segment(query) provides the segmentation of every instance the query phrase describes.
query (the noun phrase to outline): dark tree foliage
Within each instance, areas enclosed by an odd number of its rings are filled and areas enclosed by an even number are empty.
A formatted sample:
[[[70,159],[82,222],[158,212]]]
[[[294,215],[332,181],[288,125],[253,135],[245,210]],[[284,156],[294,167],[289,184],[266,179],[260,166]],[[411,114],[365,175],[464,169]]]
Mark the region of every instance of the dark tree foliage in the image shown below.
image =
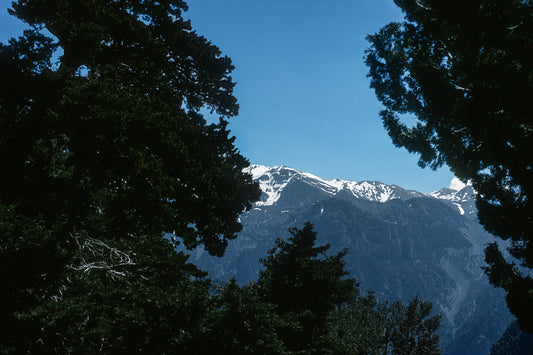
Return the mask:
[[[396,301],[389,305],[387,304],[382,305],[381,315],[384,317],[385,327],[384,335],[385,353],[389,351],[393,354],[440,354],[441,352],[438,346],[439,338],[435,333],[439,327],[440,323],[440,316],[430,316],[432,307],[432,303],[423,301],[415,297],[407,305],[403,305],[400,301]]]
[[[268,258],[260,260],[265,267],[260,273],[257,283],[259,295],[261,300],[275,305],[275,310],[287,323],[278,329],[278,334],[289,351],[309,353],[323,353],[330,347],[326,341],[327,329],[326,324],[329,313],[336,307],[348,301],[352,295],[356,284],[354,279],[345,277],[347,273],[343,259],[346,250],[335,255],[326,255],[329,245],[315,246],[316,236],[311,223],[307,222],[302,230],[295,228],[288,229],[291,235],[287,241],[277,238],[275,247],[268,252]]]
[[[463,181],[470,180],[477,191],[478,218],[487,230],[511,242],[510,253],[526,268],[533,269],[533,107],[529,101],[533,94],[533,9],[529,1],[515,0],[438,1],[434,0],[394,0],[405,13],[405,22],[388,24],[377,33],[368,37],[371,46],[365,53],[372,87],[385,108],[380,115],[395,145],[420,154],[419,166],[435,168],[445,164]],[[533,313],[523,306],[533,304],[533,281],[530,277],[516,273],[517,269],[499,257],[500,253],[494,244],[487,253],[488,270],[492,283],[508,291],[507,302],[524,330],[533,330]],[[404,115],[416,118],[416,124],[409,126],[401,122]]]
[[[214,297],[216,310],[213,314],[210,329],[203,343],[196,353],[215,354],[283,354],[287,353],[283,342],[278,335],[277,330],[283,326],[290,326],[294,324],[287,324],[276,312],[275,305],[262,301],[258,294],[257,285],[253,282],[240,288],[235,279],[231,279]]]
[[[142,236],[134,243],[113,240],[107,243],[87,236],[81,236],[76,239],[81,251],[67,272],[66,279],[52,299],[42,305],[22,314],[18,323],[22,331],[14,334],[18,337],[10,340],[17,352],[42,353],[78,353],[82,354],[143,352],[150,353],[195,353],[205,335],[208,318],[212,310],[209,292],[209,281],[191,280],[202,275],[192,266],[186,264],[187,256],[176,253],[170,242],[158,236]]]
[[[343,354],[383,354],[384,344],[385,325],[384,323],[385,315],[378,312],[377,308],[379,303],[372,291],[363,296],[357,289],[353,296],[349,301],[333,310],[328,317],[328,336],[335,345],[336,353]]]
[[[148,1],[140,0],[20,0],[12,3],[11,13],[31,26],[21,37],[0,45],[0,156],[2,164],[0,178],[0,276],[3,282],[0,298],[0,343],[5,350],[16,345],[17,336],[29,329],[39,330],[43,321],[67,338],[77,332],[94,332],[81,321],[67,330],[61,317],[67,313],[74,319],[94,303],[105,303],[111,298],[108,310],[103,304],[93,312],[109,319],[94,322],[100,326],[109,321],[123,323],[115,328],[115,347],[105,347],[113,341],[105,342],[102,349],[125,349],[139,339],[125,340],[124,333],[144,318],[141,314],[130,322],[120,309],[131,305],[135,313],[151,305],[142,295],[169,293],[155,309],[165,320],[161,326],[178,325],[176,311],[168,309],[173,300],[189,299],[176,293],[202,294],[203,286],[192,283],[185,258],[168,258],[169,243],[161,240],[164,232],[173,233],[175,242],[191,248],[201,244],[213,255],[222,255],[228,240],[242,229],[237,216],[259,197],[259,189],[242,170],[248,163],[237,150],[227,128],[228,119],[237,114],[238,106],[232,92],[231,61],[206,39],[196,34],[182,15],[187,5],[181,0]],[[112,274],[94,271],[73,273],[85,252],[78,241],[81,237],[99,241],[130,256],[134,267],[127,273]],[[155,278],[148,281],[146,273],[158,257],[168,261],[161,273],[154,271]],[[204,107],[219,116],[219,123],[209,125],[198,112]],[[74,350],[84,348],[71,340],[49,340]],[[28,331],[25,343],[53,339]],[[54,314],[48,310],[60,305],[66,310],[50,319],[37,318]],[[98,344],[88,333],[80,340]],[[158,284],[168,279],[174,286]]]
[[[229,58],[221,56],[219,49],[195,33],[181,15],[186,5],[180,0],[165,1],[22,0],[13,4],[12,13],[35,27],[20,38],[0,47],[2,77],[6,78],[1,89],[1,151],[5,168],[1,183],[1,204],[13,207],[15,212],[35,219],[64,222],[66,230],[87,229],[90,233],[116,238],[133,234],[175,232],[191,248],[202,242],[212,254],[223,254],[226,239],[232,239],[241,227],[236,218],[258,196],[258,189],[241,169],[248,163],[237,151],[226,127],[228,118],[236,114],[238,107],[232,93],[233,83],[229,74],[233,68]],[[220,115],[221,123],[208,125],[198,112],[204,106]],[[57,66],[52,63],[51,53],[56,46],[63,51]],[[51,32],[57,42],[40,34],[41,27]]]
[[[432,303],[415,298],[405,305],[398,301],[391,303],[377,299],[371,291],[364,296],[355,293],[354,297],[347,303],[338,308],[330,314],[328,324],[330,340],[336,345],[338,354],[440,354],[441,352],[438,346],[439,338],[436,333],[440,324],[440,316],[431,316]]]
[[[407,305],[397,302],[391,303],[377,299],[370,290],[365,296],[360,296],[358,285],[354,279],[346,278],[343,259],[346,251],[333,255],[327,255],[328,245],[316,246],[316,235],[311,224],[306,223],[303,229],[291,228],[289,240],[276,239],[276,246],[262,262],[266,268],[260,272],[259,280],[240,287],[233,278],[223,286],[217,286],[213,296],[214,305],[195,353],[216,354],[417,354],[439,354],[437,330],[440,323],[440,316],[431,316],[431,304],[415,298]]]

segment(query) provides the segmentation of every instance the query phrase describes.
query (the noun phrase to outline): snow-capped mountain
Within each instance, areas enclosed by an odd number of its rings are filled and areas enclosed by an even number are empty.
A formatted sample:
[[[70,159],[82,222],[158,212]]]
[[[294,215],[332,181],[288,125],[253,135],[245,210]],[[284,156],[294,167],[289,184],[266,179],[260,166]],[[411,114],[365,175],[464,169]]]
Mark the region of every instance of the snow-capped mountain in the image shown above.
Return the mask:
[[[200,268],[208,271],[213,279],[226,280],[234,276],[242,283],[256,279],[261,266],[259,259],[265,257],[277,237],[287,238],[289,227],[301,227],[307,220],[314,224],[320,244],[331,243],[333,253],[347,248],[351,251],[345,257],[347,270],[360,282],[361,287],[375,290],[376,294],[391,300],[400,299],[406,302],[415,296],[432,301],[436,312],[442,315],[440,334],[442,348],[446,354],[488,354],[493,343],[497,341],[511,320],[502,291],[491,286],[481,268],[484,263],[484,245],[496,239],[484,230],[477,221],[472,186],[459,184],[427,194],[373,181],[354,182],[324,179],[286,167],[269,167],[254,165],[247,170],[260,185],[263,192],[261,198],[252,208],[241,215],[243,229],[236,240],[231,241],[222,259],[207,256],[201,249],[193,251],[191,258]]]
[[[325,180],[309,173],[303,172],[284,166],[278,166],[272,168],[260,165],[251,165],[246,171],[252,175],[254,180],[259,182],[263,195],[260,201],[255,204],[258,206],[265,206],[272,205],[277,202],[286,186],[293,182],[298,181],[315,187],[331,195],[334,195],[344,190],[352,195],[356,198],[379,202],[386,202],[393,199],[400,199],[404,200],[415,197],[421,197],[425,195],[414,190],[407,190],[395,185],[388,185],[375,181],[366,181],[358,182],[338,180]]]
[[[383,203],[395,199],[405,200],[419,197],[430,196],[447,202],[458,210],[460,214],[474,218],[477,213],[474,200],[475,192],[471,185],[459,184],[457,189],[451,188],[443,188],[426,195],[417,191],[405,189],[396,185],[389,185],[375,181],[363,181],[359,182],[339,180],[340,179],[326,180],[309,173],[296,170],[285,166],[269,167],[261,165],[252,165],[244,171],[251,174],[254,180],[259,182],[263,193],[261,200],[257,202],[255,206],[267,206],[275,204],[279,199],[286,186],[293,182],[298,181],[315,187],[331,195],[335,195],[343,190],[351,194],[356,198]]]
[[[438,199],[445,201],[451,205],[456,207],[462,215],[471,218],[477,218],[477,211],[475,203],[475,191],[471,185],[466,185],[457,190],[450,188],[443,188],[436,191],[430,193],[429,195]]]

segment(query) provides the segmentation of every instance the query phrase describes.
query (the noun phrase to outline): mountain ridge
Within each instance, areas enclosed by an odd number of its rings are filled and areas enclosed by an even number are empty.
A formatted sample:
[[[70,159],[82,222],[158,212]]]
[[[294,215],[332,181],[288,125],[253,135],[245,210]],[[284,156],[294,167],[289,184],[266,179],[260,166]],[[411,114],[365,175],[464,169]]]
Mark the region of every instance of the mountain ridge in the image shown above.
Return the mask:
[[[468,184],[460,189],[456,189],[449,187],[442,188],[429,193],[424,193],[409,189],[404,188],[394,184],[386,184],[379,181],[366,180],[358,181],[353,181],[336,179],[330,180],[322,178],[312,174],[281,165],[281,166],[270,167],[262,165],[254,164],[244,170],[252,175],[253,180],[259,181],[261,189],[267,196],[262,198],[256,205],[262,206],[274,204],[278,199],[281,192],[291,180],[296,179],[306,182],[313,181],[316,186],[321,186],[324,191],[334,195],[342,190],[346,190],[352,193],[355,197],[383,203],[395,199],[400,199],[404,200],[415,197],[421,197],[426,196],[449,202],[453,206],[462,214],[470,216],[475,212],[475,205],[470,203],[475,193],[472,187]]]
[[[331,253],[347,248],[351,251],[346,256],[347,269],[360,283],[362,288],[373,289],[378,296],[391,300],[399,299],[405,302],[415,296],[433,302],[436,312],[442,314],[442,326],[439,333],[444,354],[488,354],[492,344],[498,340],[511,319],[502,291],[491,286],[481,268],[484,263],[484,245],[496,239],[477,223],[473,187],[460,185],[460,189],[443,188],[427,194],[377,182],[354,182],[339,180],[328,180],[284,166],[270,168],[262,165],[253,165],[247,169],[263,190],[262,198],[240,216],[243,229],[236,240],[230,241],[223,259],[209,257],[201,250],[192,251],[191,260],[202,269],[207,270],[212,278],[224,281],[235,276],[242,284],[256,279],[261,266],[259,260],[265,257],[277,237],[286,237],[288,228],[300,226],[310,220],[315,226],[320,244],[331,244]]]

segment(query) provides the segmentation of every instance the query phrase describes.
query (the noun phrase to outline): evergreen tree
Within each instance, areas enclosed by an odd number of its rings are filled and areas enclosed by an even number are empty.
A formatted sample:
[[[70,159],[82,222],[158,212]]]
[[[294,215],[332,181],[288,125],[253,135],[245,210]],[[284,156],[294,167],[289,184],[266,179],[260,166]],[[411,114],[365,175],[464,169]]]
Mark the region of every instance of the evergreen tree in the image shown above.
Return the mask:
[[[408,305],[403,305],[399,300],[392,303],[377,299],[370,290],[364,297],[357,293],[350,301],[333,311],[329,318],[329,336],[332,342],[337,345],[337,353],[342,354],[440,354],[441,352],[438,346],[439,338],[435,333],[438,329],[440,324],[440,316],[431,316],[432,303],[420,301],[416,296]]]
[[[440,316],[436,316],[430,317],[432,306],[431,302],[424,302],[416,297],[405,306],[399,301],[393,302],[384,313],[386,314],[385,347],[386,351],[391,346],[391,354],[440,354],[441,352],[438,346],[439,337],[435,334],[440,324]]]
[[[316,353],[323,353],[331,347],[327,342],[327,329],[326,324],[329,313],[336,307],[348,301],[354,292],[355,280],[350,278],[346,278],[345,264],[343,260],[346,250],[335,255],[326,255],[329,245],[315,246],[316,236],[311,223],[307,222],[302,230],[295,228],[288,229],[291,235],[287,241],[277,238],[275,247],[268,252],[268,258],[260,260],[265,267],[260,273],[257,285],[260,298],[264,302],[274,304],[276,313],[284,319],[285,325],[278,330],[279,335],[288,350],[293,352]]]
[[[405,22],[387,24],[377,33],[368,37],[371,46],[365,53],[372,87],[385,108],[380,115],[395,145],[420,154],[419,166],[435,168],[445,164],[463,181],[470,180],[475,187],[479,220],[487,230],[511,242],[510,252],[525,269],[533,269],[533,155],[533,107],[528,100],[533,94],[533,36],[533,12],[529,1],[515,0],[438,1],[434,0],[394,0],[405,13]],[[506,290],[509,308],[517,318],[522,329],[533,332],[533,279],[502,258],[497,246],[493,244],[487,250],[488,273],[492,283]],[[407,125],[401,120],[405,115],[418,121],[413,125]]]
[[[206,354],[287,354],[283,341],[279,338],[277,330],[285,324],[283,319],[276,314],[275,305],[262,301],[259,297],[255,282],[239,287],[235,279],[231,279],[215,296],[215,304],[216,310],[213,315],[210,330],[203,345],[200,349]]]
[[[25,333],[19,333],[16,350],[34,353],[125,353],[137,352],[156,353],[195,353],[205,335],[209,317],[213,310],[209,292],[209,281],[197,279],[203,275],[194,266],[186,263],[187,256],[176,252],[169,241],[157,236],[140,236],[135,243],[111,241],[105,243],[99,239],[93,239],[87,236],[79,236],[80,252],[67,272],[66,277],[57,294],[50,300],[22,315],[19,321]]]
[[[20,0],[12,3],[11,13],[31,26],[22,36],[0,46],[0,155],[2,163],[0,178],[0,274],[3,284],[0,300],[0,349],[11,352],[42,345],[44,349],[99,350],[157,350],[171,344],[187,344],[195,326],[202,322],[193,318],[204,313],[205,285],[190,279],[200,274],[191,271],[184,257],[168,255],[173,246],[161,238],[164,232],[173,233],[173,241],[191,248],[201,244],[213,255],[222,255],[228,240],[234,238],[241,228],[237,216],[259,197],[259,189],[242,170],[249,163],[237,151],[227,128],[228,119],[237,114],[238,106],[232,92],[231,61],[206,39],[196,34],[181,14],[187,7],[182,0],[149,1],[135,0]],[[104,245],[132,264],[118,266],[105,259],[84,263],[88,253],[95,256]],[[218,123],[208,124],[199,113],[202,108],[208,108],[220,118]],[[157,332],[143,339],[134,336],[150,330]],[[83,272],[79,265],[92,265],[91,271]],[[164,340],[156,334],[169,335],[160,346],[153,343]],[[150,308],[158,318],[146,315]],[[109,334],[105,341],[97,338],[105,333]]]
[[[341,354],[383,354],[384,315],[378,313],[377,309],[378,303],[373,292],[368,292],[363,296],[356,292],[353,298],[330,313],[328,320],[328,336],[332,343],[335,344],[336,353]]]

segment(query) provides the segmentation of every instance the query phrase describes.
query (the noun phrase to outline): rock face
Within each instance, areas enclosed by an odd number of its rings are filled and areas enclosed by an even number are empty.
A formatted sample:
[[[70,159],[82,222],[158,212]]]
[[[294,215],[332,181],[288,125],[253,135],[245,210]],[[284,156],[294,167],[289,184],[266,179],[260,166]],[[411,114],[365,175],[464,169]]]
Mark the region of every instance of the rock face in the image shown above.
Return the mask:
[[[388,299],[400,299],[406,302],[415,296],[433,302],[435,312],[442,315],[440,334],[442,348],[446,354],[488,354],[492,344],[497,341],[511,321],[511,316],[506,306],[503,292],[490,286],[482,270],[484,244],[496,240],[493,236],[484,231],[477,221],[472,187],[466,186],[459,191],[447,188],[426,194],[372,181],[352,182],[337,180],[325,180],[309,174],[285,167],[251,166],[250,171],[261,186],[263,193],[261,199],[252,209],[241,216],[243,229],[238,238],[230,243],[224,257],[220,259],[211,257],[199,250],[192,251],[191,260],[210,273],[211,278],[224,281],[234,276],[242,283],[256,279],[261,266],[259,259],[265,257],[277,237],[287,238],[289,227],[302,227],[305,220],[313,223],[318,234],[318,243],[331,243],[333,253],[348,247],[347,269],[359,282],[362,288],[371,288],[379,295]]]

